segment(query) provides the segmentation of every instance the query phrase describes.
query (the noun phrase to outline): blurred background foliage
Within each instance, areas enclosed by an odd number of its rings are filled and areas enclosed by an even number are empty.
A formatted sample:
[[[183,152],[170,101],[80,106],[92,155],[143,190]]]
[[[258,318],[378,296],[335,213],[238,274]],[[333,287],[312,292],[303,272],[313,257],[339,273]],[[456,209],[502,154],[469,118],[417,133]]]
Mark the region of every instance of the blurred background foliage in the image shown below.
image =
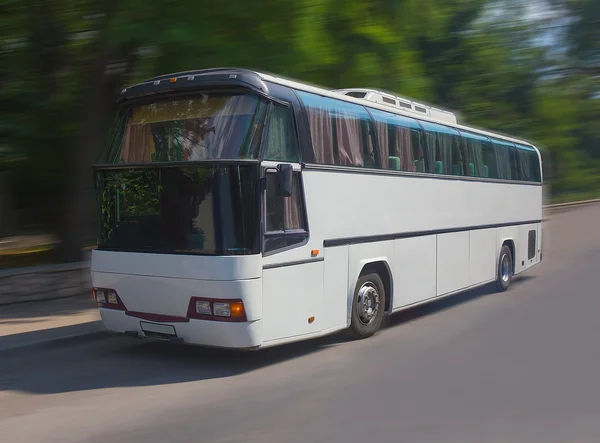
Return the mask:
[[[219,66],[236,66],[259,69],[332,88],[369,87],[384,89],[457,111],[462,121],[527,139],[547,150],[544,168],[556,199],[595,196],[600,190],[600,1],[595,0],[253,0],[194,0],[0,0],[0,171],[11,193],[0,215],[0,235],[31,231],[54,232],[61,240],[56,259],[61,261],[78,260],[81,245],[94,242],[96,218],[91,168],[104,144],[115,109],[116,95],[122,87],[157,74]]]

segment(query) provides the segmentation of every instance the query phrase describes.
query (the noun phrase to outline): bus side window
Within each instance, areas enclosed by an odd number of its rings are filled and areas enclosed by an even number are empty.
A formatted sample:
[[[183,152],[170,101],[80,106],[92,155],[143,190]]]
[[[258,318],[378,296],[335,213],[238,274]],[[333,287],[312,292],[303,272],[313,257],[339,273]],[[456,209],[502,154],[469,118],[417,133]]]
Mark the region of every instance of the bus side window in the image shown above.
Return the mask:
[[[277,174],[273,173],[266,173],[266,232],[283,232],[284,221],[283,218],[284,213],[283,210],[283,197],[279,196],[277,190],[278,192]]]
[[[270,252],[279,249],[283,249],[302,242],[308,237],[307,226],[300,184],[300,174],[294,172],[292,190],[292,195],[289,197],[282,197],[278,192],[277,174],[269,172],[266,174],[265,211],[265,252]]]
[[[471,175],[469,168],[468,161],[468,157],[466,154],[466,150],[465,146],[461,137],[457,135],[452,135],[452,151],[451,155],[452,161],[452,174],[460,176],[467,176]],[[475,174],[473,166],[473,176]]]
[[[519,169],[519,160],[517,150],[513,143],[508,149],[509,157],[510,162],[511,176],[513,180],[523,180],[520,176]]]
[[[530,158],[527,151],[521,148],[517,148],[518,163],[519,169],[519,180],[524,181],[533,181],[533,178],[531,176],[531,167],[529,163]]]
[[[464,169],[466,166],[464,162],[465,157],[459,132],[452,128],[439,124],[421,121],[420,123],[425,133],[426,145],[426,153],[428,172],[437,174],[456,175],[464,175]]]
[[[321,164],[372,168],[381,167],[382,161],[374,147],[375,132],[368,111],[362,106],[301,91],[296,92],[304,104],[309,124],[314,160],[317,164]]]
[[[423,156],[420,152],[419,147],[419,136],[420,126],[416,120],[371,108],[370,112],[373,117],[375,125],[375,131],[378,141],[378,156],[382,161],[379,167],[383,169],[389,169],[401,171],[416,172],[424,172],[418,169],[417,162],[421,160]]]
[[[497,162],[495,153],[491,142],[483,142],[482,145],[484,169],[484,173],[483,177],[488,178],[498,178]]]
[[[264,155],[264,160],[278,161],[295,162],[299,161],[297,138],[294,129],[293,120],[293,116],[291,108],[279,106],[275,105],[273,109],[268,125]]]
[[[506,180],[516,180],[516,171],[513,172],[513,168],[511,166],[511,159],[509,149],[515,149],[510,146],[506,142],[493,139],[492,141],[494,150],[496,155],[497,163],[497,168],[498,178]]]
[[[425,129],[424,132],[425,160],[425,172],[430,173],[439,174],[444,173],[443,163],[440,161],[436,161],[436,153],[438,146],[438,139],[437,134],[429,130]]]
[[[539,158],[537,152],[532,148],[521,144],[517,144],[517,148],[519,164],[519,179],[524,181],[541,182],[541,175],[539,169]]]
[[[531,165],[531,173],[534,181],[539,182],[541,182],[540,160],[538,156],[537,152],[533,151],[529,154],[531,157],[530,163]]]
[[[466,156],[468,164],[467,172],[469,176],[487,178],[497,178],[496,161],[494,152],[489,138],[476,134],[461,131],[462,136],[466,150]]]

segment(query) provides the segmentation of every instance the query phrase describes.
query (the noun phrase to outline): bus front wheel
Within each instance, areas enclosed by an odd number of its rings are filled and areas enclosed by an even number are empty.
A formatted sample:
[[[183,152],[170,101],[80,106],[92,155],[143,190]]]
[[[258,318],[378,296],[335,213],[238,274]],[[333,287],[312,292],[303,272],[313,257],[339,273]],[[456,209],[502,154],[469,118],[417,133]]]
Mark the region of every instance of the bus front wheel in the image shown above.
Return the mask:
[[[497,285],[500,291],[504,292],[508,289],[512,281],[513,273],[513,259],[512,254],[510,249],[507,245],[503,245],[501,249],[499,258],[497,275]]]
[[[367,338],[375,334],[380,327],[383,319],[385,308],[385,298],[386,296],[383,282],[377,273],[370,273],[362,276],[357,280],[352,307],[351,322],[349,332],[354,338],[361,339]]]

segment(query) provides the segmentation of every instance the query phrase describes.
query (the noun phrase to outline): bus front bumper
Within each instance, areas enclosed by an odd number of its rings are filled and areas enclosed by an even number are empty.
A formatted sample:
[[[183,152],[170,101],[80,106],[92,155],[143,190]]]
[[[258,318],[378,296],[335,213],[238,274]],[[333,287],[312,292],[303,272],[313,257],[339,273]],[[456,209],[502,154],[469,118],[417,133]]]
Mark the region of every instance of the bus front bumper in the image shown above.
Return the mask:
[[[206,346],[239,349],[252,349],[261,346],[262,321],[258,320],[246,322],[226,322],[194,319],[184,322],[158,322],[136,317],[124,311],[103,308],[99,308],[104,326],[110,331],[126,334],[139,337],[173,341]]]

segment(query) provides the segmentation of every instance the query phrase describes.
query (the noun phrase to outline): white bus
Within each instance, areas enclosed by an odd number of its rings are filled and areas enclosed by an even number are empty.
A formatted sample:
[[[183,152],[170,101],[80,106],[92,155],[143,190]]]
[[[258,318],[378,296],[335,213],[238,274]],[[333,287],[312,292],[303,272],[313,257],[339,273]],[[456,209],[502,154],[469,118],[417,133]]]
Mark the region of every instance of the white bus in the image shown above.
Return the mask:
[[[103,163],[95,167],[100,232],[97,250],[93,250],[91,270],[95,296],[106,329],[142,338],[149,337],[217,347],[255,349],[316,337],[346,329],[359,339],[369,337],[379,329],[384,315],[493,282],[506,291],[515,275],[542,261],[542,172],[540,152],[530,143],[458,124],[454,114],[378,91],[357,89],[332,91],[249,70],[226,68],[177,73],[158,77],[122,90],[119,109]]]

